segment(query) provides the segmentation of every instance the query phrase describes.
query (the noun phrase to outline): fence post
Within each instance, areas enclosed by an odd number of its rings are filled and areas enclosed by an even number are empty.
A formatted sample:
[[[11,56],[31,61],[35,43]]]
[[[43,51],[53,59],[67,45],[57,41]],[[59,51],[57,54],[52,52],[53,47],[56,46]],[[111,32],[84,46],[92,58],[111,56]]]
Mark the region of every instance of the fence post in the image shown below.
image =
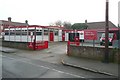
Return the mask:
[[[70,45],[70,41],[68,41],[67,44],[67,55],[69,56],[70,55],[69,51]]]

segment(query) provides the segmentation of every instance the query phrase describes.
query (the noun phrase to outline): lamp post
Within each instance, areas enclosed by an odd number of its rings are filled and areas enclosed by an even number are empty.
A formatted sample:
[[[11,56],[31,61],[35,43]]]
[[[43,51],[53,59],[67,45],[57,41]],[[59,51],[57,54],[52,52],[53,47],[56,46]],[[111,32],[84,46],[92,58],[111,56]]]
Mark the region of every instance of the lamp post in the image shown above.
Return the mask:
[[[109,46],[109,38],[108,40],[109,33],[109,0],[106,0],[106,13],[105,17],[106,21],[105,24],[106,22],[105,27],[105,47],[104,60],[105,63],[109,63],[109,48],[108,50]]]

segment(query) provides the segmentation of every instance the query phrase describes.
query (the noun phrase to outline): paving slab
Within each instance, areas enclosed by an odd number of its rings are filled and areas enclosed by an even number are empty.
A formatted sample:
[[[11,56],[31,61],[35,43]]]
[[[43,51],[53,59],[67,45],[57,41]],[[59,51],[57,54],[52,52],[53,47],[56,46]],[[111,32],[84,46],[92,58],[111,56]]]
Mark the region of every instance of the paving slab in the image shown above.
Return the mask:
[[[102,74],[113,76],[118,77],[118,64],[116,63],[104,63],[100,61],[93,60],[89,59],[81,58],[72,57],[68,56],[64,56],[62,59],[62,64],[74,67],[79,68],[90,71]]]

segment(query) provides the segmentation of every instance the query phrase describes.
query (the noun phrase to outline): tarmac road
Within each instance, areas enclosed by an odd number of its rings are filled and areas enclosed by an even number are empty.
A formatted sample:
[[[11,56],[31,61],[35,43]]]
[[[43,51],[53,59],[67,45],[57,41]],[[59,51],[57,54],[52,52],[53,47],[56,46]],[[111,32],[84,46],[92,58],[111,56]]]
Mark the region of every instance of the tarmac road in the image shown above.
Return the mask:
[[[52,69],[48,67],[42,66],[42,64],[40,65],[35,64],[31,62],[20,60],[13,58],[11,58],[6,56],[2,56],[3,60],[2,60],[3,62],[2,67],[3,65],[2,72],[2,77],[5,78],[84,78],[81,76],[71,74],[61,71],[54,69]]]
[[[2,64],[3,68],[2,69],[2,77],[5,78],[112,78],[112,76],[109,76],[101,74],[93,73],[88,71],[82,70],[67,66],[65,66],[61,64],[55,64],[39,60],[28,59],[26,58],[22,58],[18,56],[4,53],[2,57]]]
[[[33,51],[19,50],[19,49],[14,53],[3,53],[2,60],[2,67],[3,65],[2,74],[3,72],[2,77],[7,78],[11,77],[12,78],[112,78],[112,76],[109,76],[101,74],[91,72],[80,69],[72,68],[74,67],[65,66],[60,63],[61,61],[61,57],[65,55],[66,51],[66,43],[63,43],[59,42],[57,43],[51,43],[49,44],[49,48],[44,50],[38,51]]]

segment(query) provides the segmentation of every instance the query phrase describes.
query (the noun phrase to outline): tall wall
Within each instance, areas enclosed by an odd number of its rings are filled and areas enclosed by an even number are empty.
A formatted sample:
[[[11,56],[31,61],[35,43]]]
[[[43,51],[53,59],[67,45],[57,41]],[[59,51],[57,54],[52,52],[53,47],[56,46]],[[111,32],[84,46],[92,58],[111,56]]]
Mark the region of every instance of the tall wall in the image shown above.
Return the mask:
[[[93,47],[95,48],[88,46],[80,46],[70,45],[69,48],[68,54],[71,56],[79,57],[80,58],[86,58],[91,59],[98,60],[102,61],[104,58],[104,54],[105,48],[101,47]],[[109,48],[109,57],[111,62],[120,62],[120,51],[117,49],[113,48]]]

